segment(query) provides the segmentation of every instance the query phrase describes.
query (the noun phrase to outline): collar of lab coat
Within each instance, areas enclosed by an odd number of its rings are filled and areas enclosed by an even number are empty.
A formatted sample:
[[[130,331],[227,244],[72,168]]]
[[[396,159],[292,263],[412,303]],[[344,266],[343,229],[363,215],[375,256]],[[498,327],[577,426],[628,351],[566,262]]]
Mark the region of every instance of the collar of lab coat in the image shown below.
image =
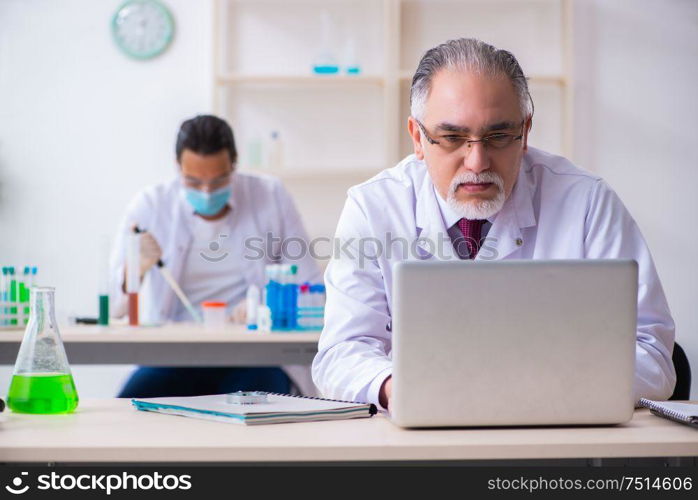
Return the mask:
[[[487,244],[491,248],[496,250],[493,257],[492,252],[478,255],[475,260],[496,260],[504,258],[523,245],[522,229],[536,225],[536,220],[532,197],[532,192],[528,173],[530,169],[528,155],[524,155],[517,179],[511,194],[500,211],[496,216],[483,245]],[[418,247],[423,257],[443,255],[445,260],[458,259],[447,232],[439,206],[435,189],[428,173],[425,173],[425,179],[418,191],[415,211],[418,242]]]

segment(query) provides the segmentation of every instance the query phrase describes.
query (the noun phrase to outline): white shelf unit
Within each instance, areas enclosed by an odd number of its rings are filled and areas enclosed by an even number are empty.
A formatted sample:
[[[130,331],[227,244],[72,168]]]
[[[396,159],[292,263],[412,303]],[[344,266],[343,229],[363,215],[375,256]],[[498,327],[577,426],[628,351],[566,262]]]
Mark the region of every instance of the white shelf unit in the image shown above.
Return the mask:
[[[350,85],[363,85],[384,86],[385,79],[379,76],[359,75],[354,76],[344,75],[322,76],[324,77],[309,75],[250,75],[235,73],[231,73],[217,76],[217,85],[224,85],[242,84],[253,85],[295,85],[307,87],[317,86]]]
[[[251,143],[269,136],[272,130],[278,130],[283,144],[283,168],[257,170],[281,177],[294,197],[311,236],[332,236],[345,198],[346,189],[393,165],[413,150],[406,125],[409,114],[409,87],[419,59],[427,49],[452,38],[477,37],[514,53],[528,76],[536,110],[530,145],[572,157],[572,0],[214,0],[214,112],[228,119],[234,129],[240,155],[240,170],[248,169]],[[313,75],[311,67],[321,41],[321,11],[328,10],[335,22],[335,52],[341,67],[343,43],[354,40],[362,74]]]
[[[413,149],[405,128],[409,109],[409,88],[415,67],[425,50],[448,39],[464,36],[477,37],[514,52],[529,77],[536,110],[530,144],[561,154],[572,156],[572,0],[214,0],[214,54],[215,112],[229,119],[235,130],[243,169],[247,166],[246,146],[278,129],[283,142],[285,167],[269,172],[287,179],[303,179],[314,176],[360,179],[393,165]],[[362,67],[361,75],[313,75],[310,68],[321,38],[320,25],[322,11],[330,12],[336,29],[333,47],[341,66],[343,43],[352,38]]]

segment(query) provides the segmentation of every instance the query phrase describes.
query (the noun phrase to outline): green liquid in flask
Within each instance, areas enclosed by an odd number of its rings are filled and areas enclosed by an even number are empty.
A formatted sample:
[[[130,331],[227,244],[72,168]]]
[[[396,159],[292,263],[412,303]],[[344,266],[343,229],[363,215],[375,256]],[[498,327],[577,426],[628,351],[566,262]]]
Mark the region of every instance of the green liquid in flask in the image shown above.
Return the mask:
[[[63,373],[39,373],[35,374],[22,374],[13,376],[8,394],[7,403],[9,408],[14,412],[36,414],[50,414],[69,413],[75,410],[79,400],[72,375]]]

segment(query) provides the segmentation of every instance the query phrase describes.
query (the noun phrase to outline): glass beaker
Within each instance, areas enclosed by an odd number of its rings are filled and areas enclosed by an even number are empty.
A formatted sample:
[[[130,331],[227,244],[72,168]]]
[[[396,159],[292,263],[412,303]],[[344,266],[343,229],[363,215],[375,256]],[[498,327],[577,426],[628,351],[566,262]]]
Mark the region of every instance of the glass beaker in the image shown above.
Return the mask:
[[[334,53],[334,43],[335,29],[332,16],[328,10],[323,10],[321,14],[321,41],[319,50],[313,61],[313,72],[316,74],[334,74],[338,73],[339,69]]]
[[[50,287],[36,287],[31,289],[31,314],[19,351],[8,394],[7,403],[11,410],[21,413],[45,414],[68,413],[74,411],[78,404],[78,396],[55,318],[54,301],[55,288]]]

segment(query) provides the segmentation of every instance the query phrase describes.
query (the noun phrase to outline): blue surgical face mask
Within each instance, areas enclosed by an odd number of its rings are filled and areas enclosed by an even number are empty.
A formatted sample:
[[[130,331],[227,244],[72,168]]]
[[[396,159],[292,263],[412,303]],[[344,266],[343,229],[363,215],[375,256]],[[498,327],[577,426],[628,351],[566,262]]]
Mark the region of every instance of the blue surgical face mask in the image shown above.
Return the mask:
[[[212,216],[218,214],[224,207],[230,198],[231,190],[231,186],[225,186],[209,193],[206,193],[193,188],[185,187],[185,195],[187,200],[194,209],[196,213],[206,216]]]

